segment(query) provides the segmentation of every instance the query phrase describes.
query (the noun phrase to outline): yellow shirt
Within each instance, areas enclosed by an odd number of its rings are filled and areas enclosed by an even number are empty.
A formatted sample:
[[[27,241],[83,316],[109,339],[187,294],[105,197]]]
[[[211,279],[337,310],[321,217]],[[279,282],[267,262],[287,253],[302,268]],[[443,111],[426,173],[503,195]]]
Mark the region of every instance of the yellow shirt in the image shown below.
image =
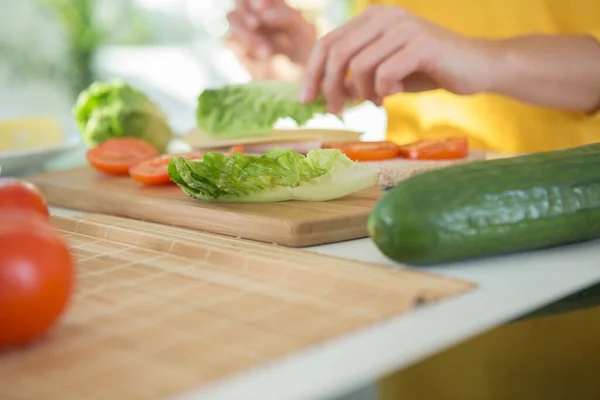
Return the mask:
[[[533,106],[502,96],[486,94],[465,97],[457,96],[442,90],[416,94],[400,94],[387,98],[384,103],[388,116],[387,138],[401,144],[424,138],[446,136],[454,134],[467,135],[473,148],[504,152],[530,152],[560,149],[600,141],[600,115],[587,115]],[[592,35],[600,40],[600,0],[356,0],[357,12],[372,4],[396,5],[448,28],[466,35],[495,38],[540,33],[579,33]]]

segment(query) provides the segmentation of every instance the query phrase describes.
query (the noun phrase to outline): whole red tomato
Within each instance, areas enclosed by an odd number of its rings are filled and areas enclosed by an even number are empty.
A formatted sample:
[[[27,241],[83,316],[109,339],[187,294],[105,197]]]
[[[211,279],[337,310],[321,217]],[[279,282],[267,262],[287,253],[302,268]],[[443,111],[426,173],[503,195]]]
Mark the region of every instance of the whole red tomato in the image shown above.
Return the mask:
[[[0,178],[0,209],[6,207],[10,207],[34,211],[44,216],[49,220],[49,210],[46,200],[35,186],[29,182],[21,180],[9,178]]]
[[[0,349],[23,345],[40,337],[53,326],[65,311],[70,299],[74,286],[74,263],[67,247],[59,233],[49,224],[46,218],[34,212],[7,208],[2,208],[0,215]]]

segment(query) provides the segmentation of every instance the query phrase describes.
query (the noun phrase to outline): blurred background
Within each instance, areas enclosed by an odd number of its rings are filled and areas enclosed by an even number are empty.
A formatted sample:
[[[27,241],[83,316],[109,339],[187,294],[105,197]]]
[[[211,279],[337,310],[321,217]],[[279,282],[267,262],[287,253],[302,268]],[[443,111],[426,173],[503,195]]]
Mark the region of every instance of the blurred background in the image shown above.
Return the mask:
[[[184,133],[195,126],[196,97],[206,87],[251,80],[250,74],[222,42],[229,29],[226,14],[235,6],[233,0],[0,0],[0,39],[0,154],[13,150],[2,140],[14,126],[5,121],[18,117],[44,116],[57,119],[70,136],[77,136],[71,114],[72,107],[79,92],[94,80],[120,78],[143,90],[166,112],[173,128],[179,133]],[[302,11],[305,16],[315,22],[321,34],[346,21],[353,6],[353,0],[287,0],[290,4]],[[383,122],[360,111],[346,117],[346,127],[368,132],[370,136],[380,136],[384,129]]]

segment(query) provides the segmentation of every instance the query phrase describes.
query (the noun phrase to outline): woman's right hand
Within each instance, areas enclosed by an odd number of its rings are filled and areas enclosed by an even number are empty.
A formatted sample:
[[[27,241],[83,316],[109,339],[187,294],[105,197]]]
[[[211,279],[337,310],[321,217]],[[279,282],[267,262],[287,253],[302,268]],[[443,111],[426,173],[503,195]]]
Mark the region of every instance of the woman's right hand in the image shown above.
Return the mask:
[[[316,40],[316,33],[315,26],[302,17],[300,12],[287,5],[284,0],[236,0],[236,8],[227,15],[230,26],[230,32],[226,42],[234,51],[240,60],[257,79],[284,79],[286,71],[277,70],[276,56],[285,56],[294,64],[302,70],[307,63]]]

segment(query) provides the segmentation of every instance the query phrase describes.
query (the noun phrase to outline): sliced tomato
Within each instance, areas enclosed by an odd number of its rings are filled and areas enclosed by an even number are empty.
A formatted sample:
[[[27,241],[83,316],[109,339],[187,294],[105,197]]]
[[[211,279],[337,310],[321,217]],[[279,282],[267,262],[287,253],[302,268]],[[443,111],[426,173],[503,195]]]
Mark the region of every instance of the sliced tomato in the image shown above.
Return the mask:
[[[396,144],[390,141],[366,142],[356,141],[330,145],[327,147],[340,149],[347,157],[354,161],[373,161],[391,159],[398,157],[401,148]]]
[[[228,154],[230,156],[232,156],[235,152],[243,154],[244,152],[244,146],[240,145],[235,145],[237,146],[233,146],[231,150]]]
[[[171,180],[168,171],[168,164],[174,156],[181,156],[193,160],[202,160],[203,154],[191,152],[193,153],[169,154],[160,156],[147,160],[141,162],[131,167],[129,171],[130,176],[135,180],[143,184],[152,185],[166,184],[172,181]]]
[[[101,143],[87,152],[87,159],[94,168],[105,173],[119,175],[124,175],[128,174],[130,168],[134,165],[157,156],[158,152],[156,148],[141,139],[131,138],[114,138]]]
[[[466,137],[447,137],[449,138],[435,139],[430,139],[422,140],[406,145],[400,147],[400,153],[402,157],[410,159],[429,160],[443,160],[467,158],[469,151],[468,141]]]

